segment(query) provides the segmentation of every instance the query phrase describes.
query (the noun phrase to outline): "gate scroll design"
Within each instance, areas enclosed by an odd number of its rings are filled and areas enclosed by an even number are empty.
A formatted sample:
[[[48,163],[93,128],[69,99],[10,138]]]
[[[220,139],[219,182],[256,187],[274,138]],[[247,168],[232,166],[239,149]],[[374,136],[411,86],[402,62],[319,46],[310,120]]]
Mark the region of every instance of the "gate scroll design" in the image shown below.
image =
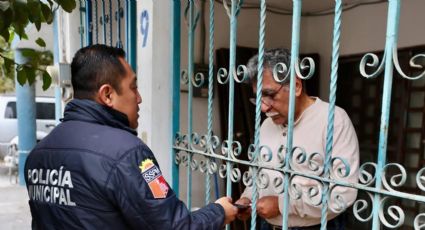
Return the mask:
[[[215,77],[214,71],[214,0],[209,0],[209,61],[208,84],[208,112],[207,133],[203,135],[193,132],[193,87],[199,87],[206,81],[203,73],[194,73],[194,49],[195,31],[200,16],[199,1],[187,0],[184,16],[188,33],[188,63],[187,70],[182,70],[181,81],[188,86],[188,130],[186,134],[175,132],[173,151],[176,164],[187,167],[187,205],[191,208],[192,171],[198,170],[205,175],[205,202],[210,203],[211,185],[211,175],[218,173],[226,182],[226,196],[232,196],[232,184],[242,180],[243,184],[253,188],[252,209],[256,211],[256,201],[258,197],[258,190],[271,186],[284,197],[282,218],[283,229],[287,229],[289,199],[304,199],[312,205],[321,207],[321,229],[326,229],[328,209],[338,213],[347,210],[347,204],[339,194],[334,193],[334,188],[339,186],[354,188],[367,194],[367,199],[360,198],[354,202],[352,207],[355,218],[362,222],[372,221],[372,229],[380,229],[382,224],[388,228],[400,228],[405,222],[406,216],[402,208],[389,202],[390,198],[399,198],[421,203],[425,203],[425,166],[416,173],[415,182],[418,188],[418,194],[405,193],[399,189],[407,182],[407,174],[404,166],[398,163],[386,163],[386,157],[392,86],[394,68],[406,80],[417,80],[425,76],[425,70],[417,76],[407,76],[402,70],[398,61],[397,46],[401,0],[388,0],[387,28],[384,54],[382,60],[372,53],[365,54],[359,66],[361,75],[366,78],[374,78],[384,71],[384,81],[378,156],[377,162],[366,162],[359,167],[359,183],[349,183],[344,180],[350,173],[351,168],[346,158],[332,157],[333,132],[337,82],[342,13],[343,9],[342,0],[335,0],[335,9],[332,51],[332,56],[326,146],[326,153],[307,153],[302,146],[293,146],[294,113],[295,109],[295,78],[309,79],[315,71],[315,64],[312,58],[299,59],[300,33],[302,0],[293,0],[291,56],[290,66],[280,63],[273,67],[273,74],[276,81],[281,82],[289,78],[290,83],[289,88],[290,92],[288,122],[288,138],[275,155],[279,163],[274,166],[268,165],[274,155],[269,146],[261,146],[259,141],[263,70],[263,61],[267,7],[266,0],[260,0],[260,25],[259,29],[257,90],[256,97],[254,142],[246,149],[242,149],[241,144],[233,139],[234,101],[234,87],[247,79],[247,67],[243,65],[235,66],[238,16],[243,8],[244,0],[223,0],[222,3],[230,22],[230,52],[229,69],[219,68]],[[229,86],[228,131],[226,139],[221,140],[212,133],[213,113],[213,82],[216,77],[217,83]],[[310,187],[307,193],[302,193],[292,179],[297,176],[312,179],[318,182],[317,186]],[[418,213],[410,224],[415,229],[425,229],[425,213]],[[410,58],[410,67],[425,69],[418,59],[425,58],[423,53]],[[273,170],[281,174],[282,178],[276,178],[271,181],[267,173],[262,173],[261,169]],[[311,172],[307,173],[296,171],[293,166],[306,164]],[[256,229],[256,212],[253,210],[251,218],[251,229]],[[235,164],[246,165],[250,169],[242,174]],[[240,154],[247,154],[248,160],[239,159]],[[341,166],[336,170],[331,170],[337,161]],[[195,160],[194,155],[202,156],[202,161]],[[283,80],[277,76],[284,76]],[[331,174],[338,174],[332,178]],[[336,205],[329,205],[331,201]],[[302,75],[307,70],[307,74]]]

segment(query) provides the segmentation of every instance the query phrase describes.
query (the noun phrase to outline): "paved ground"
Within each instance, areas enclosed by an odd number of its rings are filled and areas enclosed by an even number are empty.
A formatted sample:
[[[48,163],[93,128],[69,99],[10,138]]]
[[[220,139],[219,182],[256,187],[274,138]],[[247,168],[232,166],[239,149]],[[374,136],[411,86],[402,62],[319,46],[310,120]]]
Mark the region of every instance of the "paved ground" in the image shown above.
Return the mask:
[[[0,230],[12,230],[31,229],[31,218],[30,211],[28,205],[28,195],[25,187],[10,183],[8,173],[8,168],[5,167],[0,160]]]

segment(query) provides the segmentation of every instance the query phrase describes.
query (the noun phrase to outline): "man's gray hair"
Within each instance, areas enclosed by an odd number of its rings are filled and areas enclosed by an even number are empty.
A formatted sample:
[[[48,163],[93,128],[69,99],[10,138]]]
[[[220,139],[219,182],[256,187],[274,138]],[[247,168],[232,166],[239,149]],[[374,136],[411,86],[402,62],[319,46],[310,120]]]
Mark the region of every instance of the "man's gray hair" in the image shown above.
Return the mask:
[[[291,55],[289,50],[284,48],[276,48],[274,49],[269,49],[264,51],[263,58],[263,71],[267,69],[268,70],[272,72],[277,63],[284,63],[287,67],[289,69]],[[258,54],[256,54],[256,55],[250,58],[247,64],[247,69],[249,78],[247,79],[251,83],[256,82],[258,73]],[[278,78],[282,79],[284,77],[282,76]],[[286,80],[284,83],[287,82]]]

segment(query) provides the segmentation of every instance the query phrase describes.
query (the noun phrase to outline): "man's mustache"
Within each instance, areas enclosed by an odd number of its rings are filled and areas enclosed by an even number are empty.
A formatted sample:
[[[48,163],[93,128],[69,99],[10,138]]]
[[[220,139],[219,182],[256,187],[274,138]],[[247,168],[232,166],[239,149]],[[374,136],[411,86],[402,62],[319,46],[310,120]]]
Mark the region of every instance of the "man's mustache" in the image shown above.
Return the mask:
[[[277,112],[268,112],[264,114],[268,117],[272,117],[280,114]]]

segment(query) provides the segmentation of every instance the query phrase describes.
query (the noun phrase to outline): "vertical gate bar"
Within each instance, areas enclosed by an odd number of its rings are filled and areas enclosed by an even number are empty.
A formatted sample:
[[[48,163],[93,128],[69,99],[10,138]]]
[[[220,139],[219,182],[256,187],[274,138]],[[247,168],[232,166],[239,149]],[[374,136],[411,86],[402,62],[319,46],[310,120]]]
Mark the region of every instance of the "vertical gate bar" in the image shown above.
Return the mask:
[[[85,19],[86,29],[86,46],[91,45],[92,45],[92,24],[92,13],[91,0],[86,0],[85,3],[85,15],[86,21]]]
[[[112,6],[112,0],[109,0],[109,21],[108,19],[109,23],[109,36],[110,40],[109,45],[112,46],[113,44],[113,32],[112,23],[113,19]]]
[[[228,112],[229,110],[228,119],[228,150],[227,157],[231,158],[232,145],[233,141],[233,129],[234,107],[234,81],[236,54],[237,25],[237,14],[236,10],[237,4],[235,0],[231,0],[231,7],[230,30],[230,50],[229,69],[228,74],[229,72],[229,103]],[[230,161],[226,161],[226,170],[227,174],[226,189],[226,196],[231,197],[232,192],[231,183],[231,174],[232,166]],[[230,225],[226,225],[226,229],[230,229]]]
[[[101,0],[102,2],[102,23],[103,39],[103,44],[106,44],[106,18],[107,16],[105,12],[106,11],[105,8],[105,0]]]
[[[294,122],[295,100],[295,87],[296,75],[295,66],[298,62],[299,50],[300,26],[301,18],[301,0],[293,0],[293,15],[292,32],[291,51],[290,74],[290,89],[289,102],[288,121],[288,125],[287,146],[285,158],[285,169],[289,171],[289,161],[292,159],[288,158],[293,147],[293,136]],[[284,195],[282,221],[282,229],[287,229],[287,224],[289,201],[289,176],[286,172],[284,175]]]
[[[181,49],[180,45],[181,23],[181,11],[180,0],[173,0],[172,5],[172,16],[171,18],[173,27],[172,28],[172,35],[171,42],[172,40],[171,53],[172,51],[171,58],[172,68],[171,75],[173,84],[172,89],[173,90],[172,95],[173,116],[172,117],[172,135],[171,140],[174,144],[174,138],[176,134],[180,128],[179,123],[180,125],[180,55]],[[172,147],[171,155],[171,159],[172,175],[171,173],[172,181],[172,187],[175,193],[178,197],[179,191],[179,170],[178,166],[175,162],[176,156],[176,151]]]
[[[386,161],[387,145],[388,138],[389,118],[392,88],[393,68],[393,64],[392,60],[393,56],[393,49],[397,42],[400,11],[400,0],[389,0],[389,6],[387,20],[386,45],[385,46],[385,61],[385,67],[383,95],[381,113],[381,119],[379,140],[378,159],[375,175],[376,179],[375,188],[379,190],[382,188],[382,179],[381,174]],[[374,230],[380,229],[379,211],[381,207],[380,200],[380,196],[377,192],[374,196],[373,205],[373,219],[372,226]]]
[[[208,84],[209,82],[208,89],[208,125],[207,129],[208,135],[208,148],[213,152],[211,145],[212,145],[212,126],[213,122],[212,118],[213,110],[213,87],[214,55],[214,17],[214,0],[210,0],[209,19],[210,24],[209,25],[209,77]],[[211,182],[210,177],[208,170],[206,172],[206,181],[205,202],[207,205],[210,201],[211,189]]]
[[[115,45],[119,48],[122,48],[121,33],[121,4],[120,0],[117,0],[117,9],[116,13],[117,27],[117,45]]]
[[[340,30],[341,24],[342,4],[341,0],[335,0],[336,3],[335,8],[333,39],[331,74],[330,86],[329,107],[328,116],[327,133],[327,137],[325,158],[324,173],[323,178],[329,178],[330,174],[331,166],[332,152],[333,144],[334,122],[334,114],[336,99],[337,82],[338,74],[338,65],[340,42]],[[329,183],[325,182],[322,191],[322,199],[321,222],[321,230],[326,230],[327,226],[327,216],[329,197],[330,197],[329,190]]]
[[[189,80],[188,85],[188,139],[189,149],[192,150],[192,130],[193,132],[192,123],[192,104],[193,90],[192,79],[194,68],[194,26],[194,0],[188,0],[189,8],[189,17],[188,40],[188,76]],[[189,152],[188,160],[187,177],[187,205],[189,210],[191,209],[192,179],[192,172],[191,168],[193,153]]]
[[[135,1],[129,0],[125,3],[127,3],[127,10],[126,31],[126,42],[127,50],[126,50],[128,62],[134,71],[137,73],[137,2]]]
[[[99,34],[98,25],[98,1],[96,0],[94,0],[95,6],[95,23],[96,37],[95,42],[96,40],[96,44],[98,44],[98,37],[99,39],[98,32]]]
[[[80,47],[81,49],[84,45],[84,33],[83,18],[83,14],[82,12],[84,8],[83,7],[82,0],[79,0],[79,8],[80,24],[79,32],[80,34]]]
[[[260,143],[259,144],[260,138],[261,114],[261,108],[262,102],[261,102],[263,82],[263,65],[264,61],[263,57],[264,53],[265,35],[266,17],[266,0],[261,0],[260,11],[260,17],[259,40],[258,56],[257,73],[257,86],[256,97],[255,120],[255,129],[254,140],[255,152],[253,158],[253,163],[258,163],[257,159],[258,159]],[[256,211],[256,205],[258,197],[257,182],[256,184],[258,169],[257,167],[252,167],[252,178],[253,182],[252,187],[252,210],[254,210],[251,214],[251,230],[255,230],[256,228],[257,215]]]

